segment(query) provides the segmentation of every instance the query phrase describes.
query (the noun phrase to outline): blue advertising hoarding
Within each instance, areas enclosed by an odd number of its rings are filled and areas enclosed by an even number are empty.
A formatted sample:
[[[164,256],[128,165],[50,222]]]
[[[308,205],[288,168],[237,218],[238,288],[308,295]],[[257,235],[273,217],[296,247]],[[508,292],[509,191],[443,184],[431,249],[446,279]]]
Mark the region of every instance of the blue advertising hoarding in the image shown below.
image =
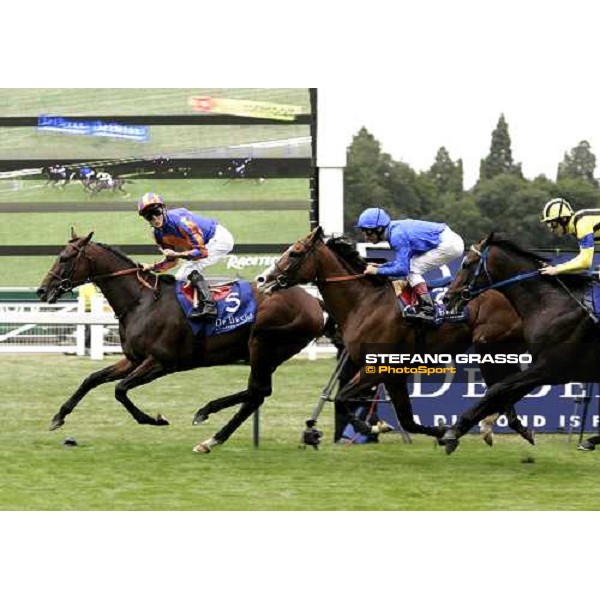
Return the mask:
[[[38,130],[65,133],[75,135],[84,135],[96,137],[106,137],[136,141],[145,142],[149,140],[149,127],[137,125],[123,125],[115,122],[91,121],[81,121],[57,116],[45,115],[38,116]]]

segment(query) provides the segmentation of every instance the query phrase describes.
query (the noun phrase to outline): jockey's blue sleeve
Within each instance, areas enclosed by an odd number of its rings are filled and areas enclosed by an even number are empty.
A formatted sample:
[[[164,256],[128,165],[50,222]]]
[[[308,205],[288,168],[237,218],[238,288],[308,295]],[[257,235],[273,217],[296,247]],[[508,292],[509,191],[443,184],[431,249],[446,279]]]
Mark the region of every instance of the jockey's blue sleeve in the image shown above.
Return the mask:
[[[378,274],[386,276],[390,276],[403,277],[407,275],[409,271],[411,252],[411,247],[409,239],[406,233],[403,229],[398,227],[392,230],[391,237],[389,241],[391,248],[395,251],[396,255],[394,260],[383,264],[378,269]]]

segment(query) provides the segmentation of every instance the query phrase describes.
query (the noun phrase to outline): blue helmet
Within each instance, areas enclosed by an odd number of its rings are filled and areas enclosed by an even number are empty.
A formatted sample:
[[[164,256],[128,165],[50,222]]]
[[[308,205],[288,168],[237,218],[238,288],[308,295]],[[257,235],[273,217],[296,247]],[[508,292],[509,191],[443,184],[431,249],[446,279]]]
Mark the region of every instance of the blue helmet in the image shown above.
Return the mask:
[[[374,229],[380,227],[386,227],[391,223],[391,219],[387,213],[381,208],[369,208],[362,212],[356,224],[357,227],[361,229]]]

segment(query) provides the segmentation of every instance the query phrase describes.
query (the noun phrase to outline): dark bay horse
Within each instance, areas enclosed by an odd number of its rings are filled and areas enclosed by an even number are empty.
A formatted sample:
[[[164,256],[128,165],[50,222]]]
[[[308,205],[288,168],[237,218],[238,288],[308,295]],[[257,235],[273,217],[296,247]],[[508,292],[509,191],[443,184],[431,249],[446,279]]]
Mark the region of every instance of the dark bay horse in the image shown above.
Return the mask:
[[[169,425],[163,416],[152,417],[135,406],[128,396],[129,390],[148,383],[167,374],[197,368],[246,361],[251,365],[247,389],[232,395],[215,400],[198,410],[194,419],[195,424],[207,419],[209,414],[237,404],[243,405],[223,428],[212,437],[195,447],[195,451],[207,453],[215,445],[224,443],[232,434],[272,393],[272,376],[277,367],[300,351],[323,331],[323,312],[318,300],[300,288],[289,290],[285,295],[269,297],[254,291],[257,304],[256,322],[224,334],[208,337],[195,337],[176,299],[174,278],[143,274],[135,263],[119,251],[104,244],[91,242],[92,233],[85,237],[77,237],[75,232],[42,282],[37,292],[42,301],[55,302],[62,294],[87,281],[93,282],[100,288],[119,320],[119,333],[124,356],[119,362],[89,375],[52,419],[51,430],[62,426],[66,418],[89,391],[103,383],[120,380],[115,389],[115,396],[138,423],[158,426]],[[190,392],[195,388],[196,382],[190,379]]]
[[[258,278],[258,289],[267,292],[292,289],[295,284],[313,282],[318,286],[327,309],[341,329],[344,343],[353,362],[362,365],[360,346],[365,343],[391,344],[405,352],[422,349],[424,343],[427,352],[446,351],[451,347],[454,353],[463,352],[473,344],[479,352],[486,352],[486,345],[502,342],[522,342],[521,323],[511,306],[498,292],[483,295],[469,305],[469,321],[464,323],[443,323],[439,329],[425,331],[408,323],[401,315],[393,287],[387,278],[362,275],[366,264],[351,244],[342,238],[324,239],[322,228],[318,227],[311,234],[292,245],[273,266]],[[399,376],[385,384],[402,426],[407,432],[424,434],[440,438],[446,427],[421,425],[415,422],[407,387],[406,377]],[[376,383],[375,376],[368,375],[363,364],[358,374],[341,392],[342,399],[349,398]],[[481,365],[486,384],[490,385],[518,371],[518,365],[501,365],[486,363]],[[510,426],[533,444],[533,434],[520,423],[513,409],[507,412]],[[353,424],[363,434],[360,424]],[[503,407],[499,407],[496,412],[504,412]]]
[[[468,299],[493,287],[509,299],[523,323],[523,335],[527,348],[534,358],[530,368],[512,375],[490,387],[482,400],[469,410],[463,413],[456,424],[444,436],[448,454],[458,447],[458,439],[482,418],[508,403],[513,404],[538,386],[563,384],[571,381],[600,382],[600,330],[592,317],[585,309],[581,301],[590,277],[577,275],[541,276],[538,271],[546,263],[543,257],[523,249],[503,235],[492,233],[469,250],[446,296],[449,307],[458,307]]]

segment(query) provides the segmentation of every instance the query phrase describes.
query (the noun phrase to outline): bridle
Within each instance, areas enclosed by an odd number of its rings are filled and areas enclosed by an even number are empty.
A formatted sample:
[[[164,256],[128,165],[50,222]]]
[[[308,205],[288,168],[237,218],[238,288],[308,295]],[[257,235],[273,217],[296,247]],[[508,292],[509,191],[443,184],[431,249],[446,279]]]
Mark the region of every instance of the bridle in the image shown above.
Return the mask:
[[[473,245],[469,249],[480,258],[474,271],[469,277],[460,293],[461,300],[467,302],[486,291],[503,287],[510,284],[540,276],[539,270],[537,270],[518,274],[507,279],[494,282],[489,272],[487,263],[489,258],[490,246],[488,245],[480,249]],[[474,286],[478,279],[483,271],[487,282],[482,285]],[[461,265],[461,270],[471,267],[473,263],[467,265],[465,256]]]
[[[280,263],[283,257],[274,263],[273,268],[279,274],[275,276],[274,281],[279,288],[286,289],[289,285],[289,277],[297,273],[309,258],[315,251],[318,243],[324,243],[322,238],[318,237],[311,245],[307,242],[296,242],[302,246],[302,250],[290,250],[287,254],[287,258],[295,258],[300,259],[294,262],[289,262],[285,268],[281,268]],[[353,274],[349,275],[342,275],[329,277],[322,279],[315,278],[315,283],[332,283],[350,281],[364,278],[365,274]]]
[[[111,273],[94,275],[92,273],[92,262],[90,258],[85,252],[87,245],[79,247],[74,242],[68,242],[67,247],[75,250],[77,254],[68,266],[68,271],[60,277],[52,268],[47,274],[53,279],[59,279],[58,290],[60,294],[68,293],[77,287],[86,283],[95,283],[101,280],[133,274],[136,274],[140,284],[149,289],[153,290],[156,296],[159,276],[155,275],[155,283],[152,285],[139,275],[142,269],[138,266],[120,270]],[[79,262],[82,258],[88,261],[89,265],[89,274],[84,280],[72,280],[77,270]]]

